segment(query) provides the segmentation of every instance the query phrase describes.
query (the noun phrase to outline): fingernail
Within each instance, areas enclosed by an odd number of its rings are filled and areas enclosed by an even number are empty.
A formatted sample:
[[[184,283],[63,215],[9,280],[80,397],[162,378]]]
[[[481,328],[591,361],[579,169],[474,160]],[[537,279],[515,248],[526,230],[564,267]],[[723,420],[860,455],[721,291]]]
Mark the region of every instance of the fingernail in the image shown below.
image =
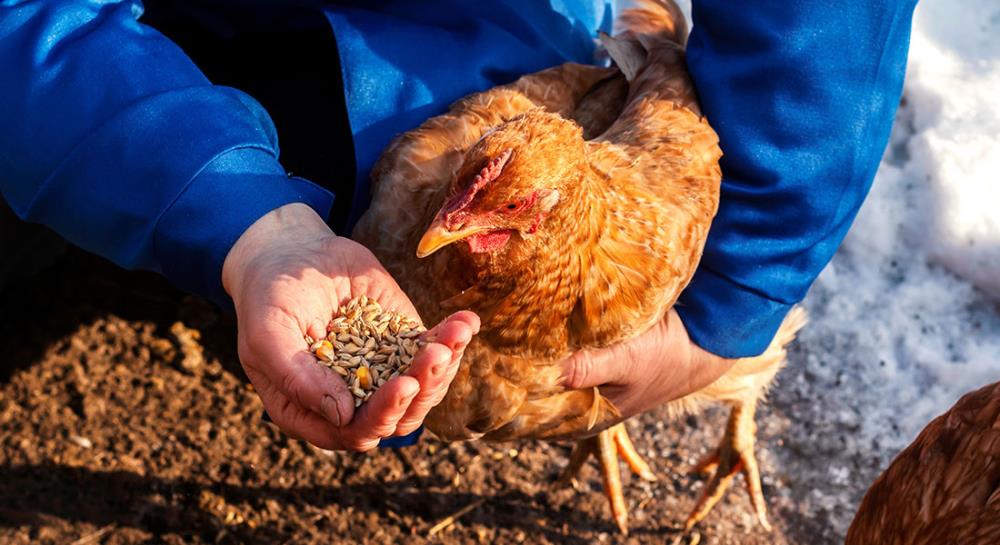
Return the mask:
[[[339,427],[341,426],[341,417],[338,405],[333,397],[326,395],[322,398],[321,409],[323,411],[324,415],[334,426]]]

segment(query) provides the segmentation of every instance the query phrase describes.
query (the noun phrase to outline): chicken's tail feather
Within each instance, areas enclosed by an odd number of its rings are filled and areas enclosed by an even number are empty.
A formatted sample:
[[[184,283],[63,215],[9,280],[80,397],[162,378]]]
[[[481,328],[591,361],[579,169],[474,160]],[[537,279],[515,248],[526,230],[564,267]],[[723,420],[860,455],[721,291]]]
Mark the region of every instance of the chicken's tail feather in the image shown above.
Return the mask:
[[[765,353],[776,351],[780,351],[780,357],[785,358],[786,346],[793,341],[798,333],[808,322],[808,314],[804,308],[800,306],[795,306],[786,316],[774,338],[770,344],[768,349]]]
[[[629,82],[633,81],[647,60],[648,52],[659,46],[672,43],[674,47],[683,47],[687,36],[687,24],[683,14],[672,0],[638,0],[634,7],[623,10],[615,25],[615,36],[599,33],[601,44]]]
[[[685,44],[688,33],[688,27],[684,14],[673,0],[636,0],[632,7],[622,11],[615,24],[615,35],[632,33],[644,47],[649,48],[652,42],[663,41],[669,41],[681,46]]]
[[[595,435],[621,420],[621,415],[612,402],[601,395],[597,388],[569,390],[547,397],[525,401],[518,409],[517,415],[504,425],[487,433],[483,438],[492,441],[504,441],[525,438],[553,440],[574,440]]]
[[[803,307],[795,306],[786,316],[774,337],[765,352],[757,356],[738,359],[734,366],[743,370],[747,376],[763,373],[772,374],[784,364],[787,356],[787,347],[795,338],[798,333],[808,322],[807,313]],[[769,378],[764,386],[770,383]]]
[[[597,386],[593,386],[593,400],[589,416],[588,415],[587,431],[593,429],[602,413],[601,409],[602,405],[601,401],[602,397]]]
[[[729,371],[713,383],[703,389],[668,404],[669,414],[674,417],[695,412],[707,402],[718,402],[745,403],[760,399],[771,385],[774,377],[784,364],[787,356],[787,347],[806,324],[808,320],[806,310],[801,307],[794,307],[785,318],[767,349],[760,355],[736,360]]]

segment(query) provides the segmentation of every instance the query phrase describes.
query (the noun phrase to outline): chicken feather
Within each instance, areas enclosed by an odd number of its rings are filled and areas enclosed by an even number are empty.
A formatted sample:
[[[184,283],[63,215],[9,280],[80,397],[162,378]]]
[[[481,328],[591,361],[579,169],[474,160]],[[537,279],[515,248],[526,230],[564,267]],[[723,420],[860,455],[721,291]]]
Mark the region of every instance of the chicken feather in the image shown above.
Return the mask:
[[[949,411],[930,422],[909,447],[903,450],[867,492],[848,533],[846,545],[928,545],[946,543],[958,545],[984,545],[1000,543],[1000,383],[995,383],[963,396]]]
[[[565,437],[594,432],[587,424],[594,410],[591,391],[565,391],[558,383],[559,369],[551,364],[577,349],[607,346],[643,333],[671,307],[693,273],[718,204],[720,152],[716,135],[700,113],[679,42],[686,31],[656,11],[653,18],[634,18],[626,39],[647,36],[639,46],[645,55],[631,83],[615,68],[567,64],[525,76],[515,82],[461,99],[446,113],[395,139],[373,169],[372,206],[358,224],[353,237],[370,247],[409,294],[425,320],[434,323],[455,308],[471,308],[483,317],[483,330],[467,349],[464,364],[443,403],[428,417],[428,427],[446,439],[540,437]],[[543,240],[533,252],[541,258],[511,264],[500,274],[480,274],[472,282],[451,249],[418,261],[413,255],[421,234],[453,191],[476,147],[501,130],[550,153],[543,164],[564,149],[580,145],[582,174],[572,187],[562,187],[563,199],[534,238]],[[610,425],[620,417],[611,404],[603,402],[596,430]],[[523,168],[524,175],[545,179],[543,170]],[[478,172],[475,161],[467,172]]]
[[[429,413],[425,425],[443,440],[577,439],[591,437],[622,420],[618,410],[595,389],[569,390],[560,381],[559,360],[579,349],[604,347],[638,336],[664,317],[694,273],[718,204],[721,177],[718,138],[701,113],[685,63],[686,24],[673,2],[646,1],[621,15],[616,36],[603,38],[619,69],[567,63],[456,101],[449,111],[394,139],[373,168],[371,205],[352,235],[375,253],[414,303],[426,323],[435,323],[456,309],[472,309],[482,318],[482,329],[465,350],[463,362],[443,401]],[[784,347],[805,320],[798,310],[791,315],[765,355],[741,362],[714,384],[670,405],[672,411],[694,410],[703,401],[726,401],[740,414],[739,434],[752,434],[753,406],[784,360]],[[758,490],[753,498],[763,521]],[[624,531],[623,514],[615,513]]]

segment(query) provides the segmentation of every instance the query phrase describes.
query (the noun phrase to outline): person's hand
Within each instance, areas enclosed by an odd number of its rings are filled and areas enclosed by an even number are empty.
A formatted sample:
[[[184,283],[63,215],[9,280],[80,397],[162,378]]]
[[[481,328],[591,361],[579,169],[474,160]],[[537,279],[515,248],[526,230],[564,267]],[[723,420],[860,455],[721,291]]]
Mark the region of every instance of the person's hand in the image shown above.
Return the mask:
[[[376,447],[380,438],[410,433],[419,427],[428,411],[442,400],[458,368],[464,350],[479,327],[479,318],[471,312],[455,313],[423,336],[428,343],[416,354],[407,373],[384,384],[356,411],[353,397],[341,377],[327,367],[317,364],[305,343],[305,334],[318,339],[326,336],[326,327],[337,306],[363,294],[385,307],[418,319],[418,314],[400,288],[369,251],[357,243],[335,235],[313,210],[304,204],[290,204],[273,211],[258,220],[240,237],[228,254],[223,267],[223,285],[234,301],[238,323],[238,349],[241,362],[271,418],[286,433],[325,449],[367,450]]]
[[[600,386],[601,395],[611,400],[621,413],[623,419],[692,393],[709,385],[731,368],[734,360],[727,360],[703,350],[691,341],[677,313],[672,309],[648,331],[636,338],[603,349],[578,351],[561,362],[563,384],[570,388],[585,388]]]

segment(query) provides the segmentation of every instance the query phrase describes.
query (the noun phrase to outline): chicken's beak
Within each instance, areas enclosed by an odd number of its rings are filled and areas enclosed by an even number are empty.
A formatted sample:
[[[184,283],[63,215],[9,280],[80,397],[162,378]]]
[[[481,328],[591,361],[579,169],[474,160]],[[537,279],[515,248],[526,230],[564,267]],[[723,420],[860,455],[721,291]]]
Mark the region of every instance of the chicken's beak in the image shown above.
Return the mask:
[[[417,248],[416,255],[419,259],[430,255],[440,249],[446,246],[475,234],[488,230],[488,228],[481,226],[470,226],[452,230],[448,229],[439,218],[435,218],[420,240]]]

